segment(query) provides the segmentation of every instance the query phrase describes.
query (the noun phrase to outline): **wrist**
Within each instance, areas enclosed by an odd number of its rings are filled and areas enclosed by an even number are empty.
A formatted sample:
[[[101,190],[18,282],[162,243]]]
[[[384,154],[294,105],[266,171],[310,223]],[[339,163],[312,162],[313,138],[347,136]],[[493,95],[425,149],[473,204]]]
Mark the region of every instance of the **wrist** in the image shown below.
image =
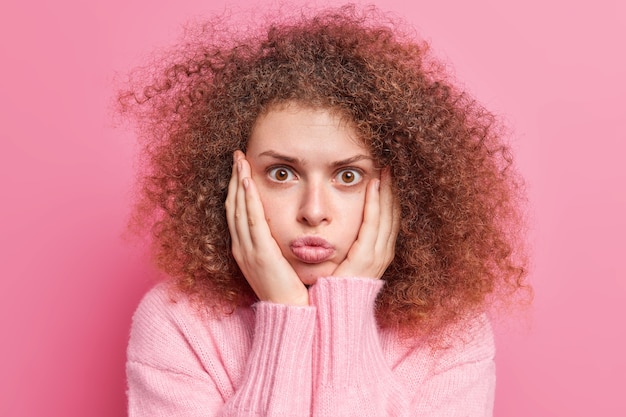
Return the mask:
[[[263,294],[258,294],[259,300],[275,304],[279,304],[293,306],[310,306],[309,297],[309,293],[306,287],[298,280],[291,285],[283,285],[276,291],[268,291]]]

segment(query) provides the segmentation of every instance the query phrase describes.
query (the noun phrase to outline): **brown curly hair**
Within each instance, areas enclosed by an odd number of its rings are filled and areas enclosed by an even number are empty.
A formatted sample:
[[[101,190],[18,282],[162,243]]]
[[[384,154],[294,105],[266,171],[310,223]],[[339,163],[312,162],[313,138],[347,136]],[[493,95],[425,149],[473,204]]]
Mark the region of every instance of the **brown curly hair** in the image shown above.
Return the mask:
[[[414,333],[439,328],[485,306],[485,301],[508,295],[525,286],[525,261],[522,250],[520,205],[521,183],[513,168],[510,153],[495,117],[452,83],[443,66],[430,56],[428,44],[404,33],[400,26],[370,7],[362,12],[351,5],[272,24],[244,35],[225,34],[214,19],[180,45],[157,72],[142,70],[152,81],[141,92],[132,86],[119,96],[125,112],[138,121],[146,155],[135,222],[151,225],[158,266],[177,281],[179,289],[208,306],[233,308],[250,305],[256,298],[232,256],[224,206],[234,150],[244,149],[252,127],[258,116],[274,105],[293,101],[309,107],[331,109],[351,119],[379,165],[390,167],[401,209],[401,222],[395,258],[382,278],[387,282],[377,299],[376,312],[380,325]]]

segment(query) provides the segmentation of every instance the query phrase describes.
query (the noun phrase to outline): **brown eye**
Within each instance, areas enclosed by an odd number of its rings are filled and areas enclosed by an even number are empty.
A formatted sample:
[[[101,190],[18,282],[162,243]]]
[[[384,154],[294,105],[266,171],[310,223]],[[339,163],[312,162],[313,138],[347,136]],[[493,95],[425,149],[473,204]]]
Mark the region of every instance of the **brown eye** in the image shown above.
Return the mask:
[[[340,183],[344,184],[345,185],[351,185],[357,183],[361,180],[362,176],[359,172],[352,169],[348,169],[341,171],[338,176]]]
[[[288,174],[286,170],[282,169],[279,169],[278,171],[277,169],[274,175],[275,179],[282,181],[286,180],[288,178]]]
[[[342,173],[342,181],[345,183],[351,183],[354,181],[355,177],[354,173],[349,171],[347,171]]]
[[[278,168],[274,168],[269,171],[269,176],[271,180],[278,182],[284,182],[293,179],[293,174],[289,169],[280,167],[276,167]]]

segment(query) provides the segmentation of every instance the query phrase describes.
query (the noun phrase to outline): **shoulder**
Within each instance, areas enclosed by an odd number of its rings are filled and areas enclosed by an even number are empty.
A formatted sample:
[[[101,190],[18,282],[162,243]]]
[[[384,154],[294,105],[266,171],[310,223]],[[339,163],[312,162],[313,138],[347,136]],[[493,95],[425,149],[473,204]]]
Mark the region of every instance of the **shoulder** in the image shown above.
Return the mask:
[[[491,367],[494,361],[495,353],[495,347],[492,327],[489,320],[485,313],[464,319],[450,326],[441,333],[429,338],[425,337],[403,338],[391,330],[382,331],[381,338],[387,359],[397,372],[412,380],[417,379],[423,381],[434,375],[444,373],[451,369],[468,366],[484,366]]]
[[[189,367],[197,368],[198,364],[193,362],[215,354],[211,349],[218,351],[225,350],[230,343],[246,343],[253,326],[254,318],[252,309],[237,309],[231,314],[220,316],[193,302],[184,294],[175,289],[172,284],[165,282],[155,286],[142,299],[133,316],[127,355],[127,360],[158,368],[166,368],[180,372],[187,372]]]
[[[146,293],[140,302],[133,316],[131,331],[131,341],[135,338],[141,338],[148,339],[158,337],[171,331],[183,324],[200,320],[197,310],[193,308],[189,299],[175,290],[171,284],[167,282],[158,284]]]
[[[486,315],[478,315],[463,320],[451,326],[433,340],[418,339],[410,340],[403,340],[389,336],[392,341],[392,370],[409,392],[415,393],[411,401],[416,412],[421,415],[492,415],[495,384],[495,352],[492,328]]]
[[[439,368],[445,368],[465,363],[488,362],[492,362],[495,357],[495,345],[493,331],[490,321],[485,313],[463,319],[445,329],[442,335],[435,343],[436,355],[439,359]]]
[[[140,302],[133,316],[127,353],[128,360],[143,363],[147,365],[160,367],[164,363],[169,362],[167,358],[173,359],[181,352],[185,352],[186,339],[195,332],[188,331],[196,327],[201,320],[189,301],[181,294],[177,294],[170,283],[165,282],[157,285],[146,293]]]

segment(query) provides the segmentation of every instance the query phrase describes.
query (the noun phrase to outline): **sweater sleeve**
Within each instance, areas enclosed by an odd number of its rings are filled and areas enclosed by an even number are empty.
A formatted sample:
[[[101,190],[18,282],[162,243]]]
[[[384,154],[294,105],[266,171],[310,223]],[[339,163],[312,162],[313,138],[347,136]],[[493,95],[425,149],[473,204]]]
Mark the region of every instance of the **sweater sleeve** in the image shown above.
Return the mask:
[[[313,334],[315,321],[315,308],[286,306],[264,303],[255,304],[255,313],[249,322],[241,322],[230,317],[212,322],[198,313],[187,301],[172,302],[166,292],[161,289],[152,291],[145,297],[134,315],[127,355],[128,404],[130,417],[199,416],[302,416],[310,414],[311,383],[311,359]]]
[[[232,398],[228,402],[221,416],[272,416],[281,417],[306,416],[310,413],[311,390],[311,366],[312,344],[315,316],[314,308],[307,307],[298,307],[262,302],[256,305],[257,317],[255,325],[255,335],[250,355],[246,366],[245,379]]]
[[[491,333],[482,328],[468,332],[469,343],[460,343],[447,349],[434,350],[422,343],[414,343],[409,347],[401,343],[390,333],[384,350],[374,314],[374,300],[383,283],[379,280],[352,278],[322,278],[310,291],[310,299],[317,308],[318,316],[313,355],[313,415],[317,417],[327,416],[392,417],[408,416],[423,417],[450,417],[454,416],[485,417],[491,416],[494,382],[493,349]]]
[[[317,417],[328,416],[345,417],[349,416],[370,417],[395,417],[408,415],[409,395],[399,383],[386,363],[379,339],[374,313],[374,300],[383,283],[379,280],[352,278],[322,278],[310,289],[310,300],[317,308],[318,316],[313,355],[314,386],[313,397],[313,415]]]

